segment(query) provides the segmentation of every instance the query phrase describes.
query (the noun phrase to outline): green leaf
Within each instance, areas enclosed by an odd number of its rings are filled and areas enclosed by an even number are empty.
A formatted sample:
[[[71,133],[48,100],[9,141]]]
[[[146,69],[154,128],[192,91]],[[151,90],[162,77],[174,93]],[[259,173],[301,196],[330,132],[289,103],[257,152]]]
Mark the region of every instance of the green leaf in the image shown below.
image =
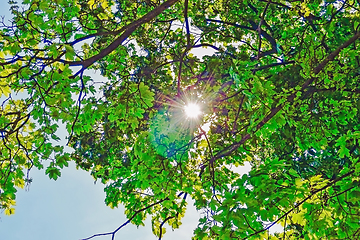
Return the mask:
[[[57,180],[59,176],[60,178],[61,174],[60,170],[54,167],[48,167],[45,172],[48,176],[49,174],[49,178],[52,179]]]

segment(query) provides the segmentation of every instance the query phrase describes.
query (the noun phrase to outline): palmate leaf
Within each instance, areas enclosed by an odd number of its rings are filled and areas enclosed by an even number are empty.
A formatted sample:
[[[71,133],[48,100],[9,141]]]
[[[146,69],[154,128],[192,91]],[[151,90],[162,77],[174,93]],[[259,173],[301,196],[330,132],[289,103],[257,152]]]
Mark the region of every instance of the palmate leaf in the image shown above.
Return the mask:
[[[49,175],[49,178],[56,180],[57,180],[58,177],[61,176],[60,170],[55,167],[49,167],[47,168],[45,173]]]

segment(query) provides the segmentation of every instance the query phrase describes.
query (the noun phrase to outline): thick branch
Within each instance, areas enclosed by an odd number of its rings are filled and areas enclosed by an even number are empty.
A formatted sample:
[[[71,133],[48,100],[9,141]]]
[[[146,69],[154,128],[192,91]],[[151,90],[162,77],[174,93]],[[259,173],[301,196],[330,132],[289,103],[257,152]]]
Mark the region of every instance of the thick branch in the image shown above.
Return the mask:
[[[257,59],[261,58],[260,57],[261,51],[261,46],[262,42],[261,35],[262,30],[261,29],[262,23],[265,22],[265,18],[266,12],[269,6],[271,1],[269,0],[264,10],[262,15],[260,17],[261,19],[258,26],[257,30],[259,34],[259,41],[258,54]]]
[[[326,65],[326,64],[334,59],[341,51],[343,49],[347,47],[351,44],[355,42],[360,36],[360,32],[357,32],[356,34],[342,45],[339,47],[325,58],[314,70],[313,72],[316,74],[320,73]]]
[[[260,31],[262,36],[266,39],[268,40],[271,45],[273,50],[276,52],[278,51],[276,49],[277,45],[276,40],[269,34],[263,30]],[[248,20],[248,21],[251,25],[253,30],[257,31],[256,30],[258,29],[258,25],[253,21],[252,20]]]
[[[151,11],[144,16],[130,24],[119,37],[112,42],[109,46],[102,50],[96,55],[89,58],[83,61],[77,61],[69,63],[70,66],[79,65],[80,65],[84,68],[86,68],[90,66],[95,62],[103,58],[109,54],[122,44],[124,40],[126,40],[137,28],[143,24],[148,22],[156,17],[160,14],[165,10],[170,7],[174,4],[180,0],[168,0]]]

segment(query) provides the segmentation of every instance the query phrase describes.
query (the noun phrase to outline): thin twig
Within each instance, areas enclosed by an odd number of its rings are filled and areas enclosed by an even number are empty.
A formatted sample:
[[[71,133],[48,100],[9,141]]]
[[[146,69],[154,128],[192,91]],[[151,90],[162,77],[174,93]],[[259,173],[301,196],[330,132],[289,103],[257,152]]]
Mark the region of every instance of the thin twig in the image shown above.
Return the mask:
[[[305,198],[300,202],[293,208],[289,210],[283,215],[276,220],[267,227],[260,230],[250,235],[245,238],[242,239],[244,240],[249,238],[252,236],[256,235],[269,229],[281,220],[286,217],[292,212],[316,194],[321,191],[324,190],[333,185],[337,182],[350,175],[354,173],[356,171],[351,171],[334,180],[323,187],[319,189],[318,189],[311,194]]]

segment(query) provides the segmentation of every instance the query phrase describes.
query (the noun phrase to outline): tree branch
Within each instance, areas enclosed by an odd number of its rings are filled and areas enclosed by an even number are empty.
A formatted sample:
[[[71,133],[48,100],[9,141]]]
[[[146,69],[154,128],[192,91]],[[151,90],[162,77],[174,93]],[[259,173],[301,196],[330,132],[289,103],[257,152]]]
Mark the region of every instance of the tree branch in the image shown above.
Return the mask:
[[[258,52],[257,61],[260,57],[261,53],[261,47],[262,43],[261,34],[262,30],[261,29],[262,23],[265,22],[265,18],[266,12],[270,4],[271,0],[268,0],[268,1],[264,10],[261,16],[259,17],[261,18],[257,29],[259,36],[259,43]]]
[[[190,30],[188,18],[188,0],[185,0],[184,5],[184,14],[186,29],[187,43],[185,51],[182,54],[180,58],[179,67],[178,77],[177,84],[177,94],[180,95],[181,89],[181,78],[182,66],[183,60],[186,54],[190,49],[191,48],[190,39]]]
[[[351,38],[339,47],[334,51],[324,60],[316,67],[314,68],[313,73],[317,74],[323,70],[323,69],[329,61],[333,60],[341,51],[343,49],[347,47],[352,43],[357,40],[360,36],[360,32],[358,32]],[[239,147],[243,144],[249,139],[251,138],[251,134],[247,133],[249,134],[244,135],[240,141],[233,144],[227,147],[223,150],[216,154],[210,161],[210,163],[214,161],[223,157],[228,156]],[[270,113],[260,122],[257,124],[254,130],[254,133],[260,129],[262,127],[271,119],[283,108],[284,104],[281,104],[276,107],[271,109]],[[300,90],[298,91],[302,91],[310,85],[315,79],[314,77],[308,80],[302,85]],[[291,102],[295,99],[296,95],[297,92],[296,92],[292,94],[287,98],[287,102]]]
[[[238,28],[250,30],[254,30],[253,28],[235,23],[224,21],[212,19],[206,19],[206,21],[210,22],[214,22],[224,24],[233,26]]]
[[[224,52],[222,49],[211,44],[206,43],[202,43],[202,44],[193,45],[192,48],[206,47],[210,47],[219,52]],[[226,51],[225,50],[225,54],[227,54],[233,58],[236,59],[237,57],[231,53]]]
[[[330,54],[316,67],[314,67],[316,68],[312,71],[316,74],[320,73],[326,65],[328,63],[334,59],[341,51],[342,50],[350,45],[357,40],[360,36],[360,32],[357,32],[355,35],[343,44]]]
[[[337,182],[350,175],[354,173],[356,171],[351,171],[334,180],[323,187],[315,191],[310,195],[305,198],[300,202],[293,208],[289,210],[279,218],[268,226],[268,227],[262,229],[250,235],[245,238],[242,239],[244,240],[250,238],[250,237],[258,234],[267,230],[268,230],[282,219],[287,216],[301,205],[304,203],[316,194],[321,191],[333,185]]]
[[[92,236],[81,240],[87,240],[91,239],[95,237],[101,236],[112,235],[112,240],[114,240],[114,237],[117,232],[123,227],[130,223],[135,217],[135,216],[141,212],[146,210],[156,205],[161,203],[166,200],[169,200],[169,198],[165,198],[148,206],[143,208],[136,211],[135,212],[131,218],[129,219],[115,230],[112,232],[97,234],[95,234]]]
[[[127,221],[120,226],[115,230],[112,232],[97,234],[95,234],[92,236],[81,240],[87,240],[91,239],[95,237],[101,236],[112,235],[112,240],[114,240],[115,235],[120,229],[128,224],[134,219],[136,215],[150,208],[163,202],[170,199],[169,198],[168,196],[167,198],[160,200],[143,208],[136,211],[135,212],[132,217],[127,220],[129,221]],[[184,192],[180,192],[177,196],[178,197],[185,193]],[[185,194],[184,198],[185,198],[187,194]]]
[[[286,62],[274,63],[258,67],[259,68],[255,68],[252,70],[253,72],[254,73],[258,71],[273,67],[278,66],[292,64],[297,63],[294,61],[290,61]]]
[[[103,58],[109,54],[113,51],[124,42],[124,40],[128,38],[137,28],[143,24],[148,22],[153,19],[160,14],[165,10],[170,7],[174,4],[180,0],[168,0],[162,4],[157,7],[156,8],[139,19],[130,24],[125,28],[123,33],[116,39],[107,47],[100,51],[98,54],[91,57],[83,61],[79,61],[69,62],[68,64],[71,66],[77,66],[81,65],[84,69],[90,66],[95,62]]]

